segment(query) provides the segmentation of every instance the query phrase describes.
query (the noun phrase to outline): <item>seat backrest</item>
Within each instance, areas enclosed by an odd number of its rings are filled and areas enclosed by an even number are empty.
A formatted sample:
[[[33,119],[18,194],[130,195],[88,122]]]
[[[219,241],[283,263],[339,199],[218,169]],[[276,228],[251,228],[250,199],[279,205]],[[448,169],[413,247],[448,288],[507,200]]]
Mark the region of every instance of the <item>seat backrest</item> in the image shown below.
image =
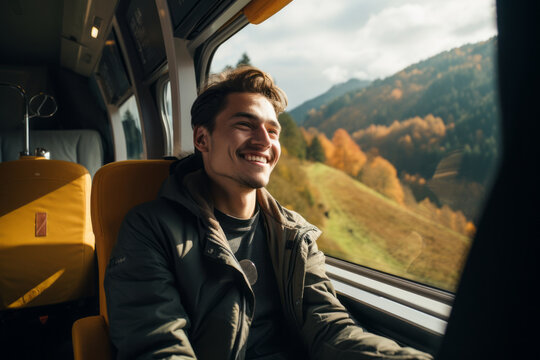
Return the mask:
[[[88,171],[82,166],[71,162],[27,157],[19,160],[0,163],[0,310],[56,304],[87,297],[93,295],[94,253],[95,244],[90,217],[90,191],[91,181]]]
[[[136,205],[155,199],[163,182],[168,177],[171,160],[126,160],[107,164],[98,170],[93,179],[91,203],[92,220],[96,241],[96,249],[98,262],[99,280],[100,313],[105,319],[108,325],[108,318],[103,283],[105,272],[111,252],[116,242],[120,226],[127,212]]]
[[[95,173],[103,164],[103,152],[101,136],[96,130],[32,130],[30,134],[30,149],[31,153],[37,147],[44,148],[50,152],[51,159],[56,160],[61,160],[73,162],[83,165],[89,172],[92,178]],[[10,161],[19,159],[19,154],[24,148],[23,134],[22,131],[0,132],[0,161]]]

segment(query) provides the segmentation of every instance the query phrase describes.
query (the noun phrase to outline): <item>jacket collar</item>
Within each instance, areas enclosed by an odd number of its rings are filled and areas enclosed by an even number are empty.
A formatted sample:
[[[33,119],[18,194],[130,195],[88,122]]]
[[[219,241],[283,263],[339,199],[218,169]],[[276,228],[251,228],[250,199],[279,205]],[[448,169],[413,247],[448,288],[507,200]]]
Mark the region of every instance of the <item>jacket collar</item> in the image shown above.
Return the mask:
[[[171,175],[165,182],[160,191],[160,196],[164,197],[181,204],[197,216],[201,218],[213,218],[214,206],[212,198],[209,191],[210,187],[210,181],[203,168],[202,160],[199,155],[193,154],[174,162],[171,166]],[[265,188],[257,189],[257,200],[260,206],[265,213],[279,223],[288,227],[295,226],[295,219],[291,219],[283,210],[284,210]]]
[[[193,154],[171,164],[171,175],[165,182],[160,192],[160,196],[181,204],[196,216],[201,222],[209,238],[223,246],[228,247],[225,235],[214,214],[214,204],[210,192],[210,181],[203,168],[203,164],[200,155]],[[259,188],[257,192],[257,201],[267,220],[271,222],[274,229],[280,227],[297,230],[309,228],[314,229],[319,235],[321,231],[317,229],[298,214],[282,207],[265,188]]]

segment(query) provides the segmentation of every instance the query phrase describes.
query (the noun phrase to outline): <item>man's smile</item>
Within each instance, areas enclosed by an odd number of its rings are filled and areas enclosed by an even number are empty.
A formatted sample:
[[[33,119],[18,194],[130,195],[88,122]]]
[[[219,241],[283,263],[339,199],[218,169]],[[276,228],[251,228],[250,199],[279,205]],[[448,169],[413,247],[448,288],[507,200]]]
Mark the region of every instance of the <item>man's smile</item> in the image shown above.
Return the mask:
[[[252,155],[245,155],[244,158],[249,161],[254,161],[263,163],[267,163],[267,159],[265,157]]]
[[[271,159],[271,156],[262,154],[250,153],[242,153],[244,154],[240,154],[240,157],[250,162],[254,162],[259,163],[266,164],[270,163]]]

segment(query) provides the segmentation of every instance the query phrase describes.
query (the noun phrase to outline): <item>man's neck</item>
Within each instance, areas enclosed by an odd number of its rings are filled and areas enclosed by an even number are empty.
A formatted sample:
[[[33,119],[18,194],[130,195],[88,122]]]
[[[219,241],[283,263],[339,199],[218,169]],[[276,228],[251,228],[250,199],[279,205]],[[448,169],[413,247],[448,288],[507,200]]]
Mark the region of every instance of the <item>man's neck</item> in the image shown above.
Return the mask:
[[[256,190],[241,187],[233,189],[228,189],[212,181],[211,182],[211,192],[213,199],[215,208],[227,215],[242,219],[247,219],[252,217],[255,211],[256,205]]]

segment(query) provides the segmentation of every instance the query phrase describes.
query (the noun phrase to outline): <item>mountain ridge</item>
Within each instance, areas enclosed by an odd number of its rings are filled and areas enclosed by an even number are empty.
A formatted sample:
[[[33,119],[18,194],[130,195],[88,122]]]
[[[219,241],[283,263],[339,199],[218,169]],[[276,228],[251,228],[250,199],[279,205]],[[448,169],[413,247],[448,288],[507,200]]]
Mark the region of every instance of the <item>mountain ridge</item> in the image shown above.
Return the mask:
[[[389,77],[376,80],[366,87],[348,92],[309,112],[302,126],[306,128],[313,127],[331,138],[337,129],[346,129],[365,152],[373,149],[391,161],[400,172],[405,171],[410,174],[418,173],[427,178],[432,176],[439,161],[449,152],[460,151],[464,154],[460,174],[472,181],[485,182],[487,169],[494,164],[498,154],[499,111],[496,99],[496,87],[494,73],[494,56],[497,38],[493,37],[488,40],[451,49],[409,66]],[[424,132],[421,139],[418,131]]]
[[[349,92],[362,89],[372,83],[368,80],[363,80],[352,78],[344,82],[334,85],[325,92],[311,99],[304,102],[290,111],[289,113],[295,120],[298,125],[302,125],[308,115],[310,110],[316,109]]]

